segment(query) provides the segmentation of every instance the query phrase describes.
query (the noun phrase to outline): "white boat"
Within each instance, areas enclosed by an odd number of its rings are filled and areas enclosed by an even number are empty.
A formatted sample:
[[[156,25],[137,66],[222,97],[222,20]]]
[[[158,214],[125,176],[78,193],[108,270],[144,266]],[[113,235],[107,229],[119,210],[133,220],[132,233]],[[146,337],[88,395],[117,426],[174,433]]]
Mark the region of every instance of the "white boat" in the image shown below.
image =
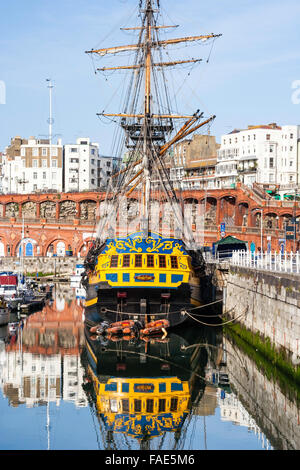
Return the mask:
[[[85,269],[83,264],[76,264],[76,266],[74,274],[70,277],[71,287],[81,287],[82,273],[84,273]]]

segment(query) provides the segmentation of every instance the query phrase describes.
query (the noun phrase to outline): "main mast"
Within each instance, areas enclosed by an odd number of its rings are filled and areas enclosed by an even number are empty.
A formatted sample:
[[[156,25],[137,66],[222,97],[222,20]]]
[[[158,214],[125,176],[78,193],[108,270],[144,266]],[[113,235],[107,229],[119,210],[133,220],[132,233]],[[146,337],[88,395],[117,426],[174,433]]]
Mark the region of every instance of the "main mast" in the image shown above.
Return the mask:
[[[149,233],[149,221],[150,199],[151,176],[150,167],[150,161],[152,148],[150,131],[151,127],[151,117],[150,113],[151,105],[151,61],[152,39],[151,30],[153,15],[152,0],[147,0],[146,11],[146,21],[145,48],[145,97],[144,120],[144,135],[143,158],[142,165],[144,172],[145,180],[144,178],[142,197],[143,217],[141,223],[142,230],[147,237]]]
[[[155,173],[161,185],[161,189],[169,203],[173,206],[173,202],[178,200],[164,163],[164,157],[172,146],[213,120],[216,116],[211,116],[203,120],[203,114],[198,110],[192,115],[179,115],[171,112],[162,113],[160,108],[154,113],[152,107],[152,75],[154,80],[156,70],[183,64],[200,62],[200,58],[175,61],[153,61],[153,51],[159,51],[167,46],[192,41],[205,41],[222,36],[213,34],[161,40],[157,37],[159,30],[163,28],[171,28],[176,26],[157,25],[156,13],[159,12],[159,0],[140,0],[141,16],[141,27],[122,28],[128,30],[139,30],[138,43],[128,45],[85,51],[89,54],[102,57],[124,52],[135,52],[135,64],[124,66],[98,68],[97,71],[126,70],[132,70],[134,74],[131,84],[131,101],[128,97],[125,113],[98,113],[99,116],[120,117],[120,124],[127,136],[126,141],[127,148],[132,149],[135,155],[129,167],[116,173],[112,176],[115,183],[114,199],[121,194],[129,195],[140,186],[142,207],[141,222],[141,228],[146,237],[150,230],[150,216],[151,184]],[[138,101],[137,94],[140,89],[142,77],[144,78],[144,97],[143,108],[137,112]],[[184,120],[184,123],[171,139],[170,135],[174,129],[173,121],[179,119]],[[177,221],[182,220],[179,205],[175,203],[174,212]],[[153,8],[155,2],[157,8]],[[138,84],[134,87],[133,83]]]

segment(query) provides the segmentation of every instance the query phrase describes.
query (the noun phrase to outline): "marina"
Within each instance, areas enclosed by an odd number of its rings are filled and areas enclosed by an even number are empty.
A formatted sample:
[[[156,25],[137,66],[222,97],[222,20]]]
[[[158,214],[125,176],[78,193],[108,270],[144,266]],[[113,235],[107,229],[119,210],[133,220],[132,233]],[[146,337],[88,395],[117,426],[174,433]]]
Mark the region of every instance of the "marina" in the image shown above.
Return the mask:
[[[299,448],[299,408],[298,403],[299,389],[291,384],[283,386],[279,376],[259,360],[254,350],[250,354],[220,327],[199,325],[181,328],[163,340],[158,338],[148,341],[122,338],[117,341],[92,337],[83,324],[84,307],[69,284],[60,284],[55,287],[53,302],[15,324],[14,330],[1,327],[1,350],[0,357],[1,379],[0,406],[4,419],[1,425],[1,448],[9,450],[61,450],[171,450],[291,450]],[[272,404],[275,395],[276,407]]]

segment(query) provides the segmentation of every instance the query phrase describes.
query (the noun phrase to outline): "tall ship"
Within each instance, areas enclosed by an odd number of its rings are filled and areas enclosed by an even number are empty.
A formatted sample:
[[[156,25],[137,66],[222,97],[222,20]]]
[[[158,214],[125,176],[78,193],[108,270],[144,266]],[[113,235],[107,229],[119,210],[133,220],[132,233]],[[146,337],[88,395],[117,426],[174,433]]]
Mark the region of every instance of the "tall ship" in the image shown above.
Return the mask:
[[[201,304],[203,286],[201,280],[204,275],[205,265],[200,246],[192,229],[191,219],[187,216],[181,188],[181,181],[171,178],[170,169],[173,165],[172,148],[202,127],[211,125],[216,116],[206,116],[199,109],[189,116],[175,112],[177,95],[171,99],[168,87],[167,71],[180,67],[194,66],[203,59],[185,57],[180,60],[170,60],[169,46],[185,45],[192,42],[200,44],[213,43],[220,34],[213,34],[163,39],[159,36],[177,25],[160,25],[160,0],[140,0],[137,6],[138,26],[120,28],[131,34],[137,33],[137,41],[132,44],[85,51],[92,57],[93,61],[112,58],[119,54],[130,60],[127,64],[96,67],[96,71],[104,74],[121,73],[128,85],[121,113],[98,112],[98,118],[116,123],[120,133],[113,143],[117,153],[124,159],[121,167],[112,174],[104,199],[100,205],[100,217],[93,243],[85,259],[82,283],[86,290],[85,319],[91,322],[106,321],[110,324],[125,321],[138,321],[144,332],[162,324],[166,329],[180,324],[187,319],[189,310]]]

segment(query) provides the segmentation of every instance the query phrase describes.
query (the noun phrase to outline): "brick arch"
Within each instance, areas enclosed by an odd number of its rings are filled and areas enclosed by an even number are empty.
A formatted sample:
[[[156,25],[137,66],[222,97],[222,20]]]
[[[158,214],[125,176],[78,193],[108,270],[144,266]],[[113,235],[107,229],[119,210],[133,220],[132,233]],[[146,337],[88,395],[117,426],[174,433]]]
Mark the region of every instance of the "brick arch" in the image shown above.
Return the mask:
[[[71,199],[64,199],[59,201],[59,218],[62,219],[69,220],[73,220],[76,216],[78,208],[76,203],[77,202]]]
[[[67,252],[69,244],[72,248],[72,240],[68,240],[67,238],[62,236],[60,237],[57,236],[49,240],[45,243],[45,247],[44,256],[46,256],[49,251],[50,246],[53,245],[53,254],[55,254],[56,253],[57,245],[59,242],[63,242],[65,245],[65,252],[66,250]]]
[[[95,241],[95,239],[93,238],[88,238],[83,242],[81,242],[81,244],[79,246],[78,252],[82,257],[86,256],[90,247]],[[86,250],[83,250],[84,247],[86,247]]]
[[[24,238],[24,241],[28,243],[24,243],[24,247],[26,251],[26,246],[31,240],[33,241],[32,246],[33,244],[33,255],[34,257],[37,253],[37,248],[40,247],[39,243],[35,238],[31,236],[28,236]],[[19,256],[19,251],[22,238],[18,238],[20,239],[14,244],[13,252],[16,257]],[[27,253],[24,253],[24,257],[26,254]]]
[[[36,218],[37,214],[37,203],[34,201],[27,200],[21,203],[20,202],[22,215],[25,218]]]

